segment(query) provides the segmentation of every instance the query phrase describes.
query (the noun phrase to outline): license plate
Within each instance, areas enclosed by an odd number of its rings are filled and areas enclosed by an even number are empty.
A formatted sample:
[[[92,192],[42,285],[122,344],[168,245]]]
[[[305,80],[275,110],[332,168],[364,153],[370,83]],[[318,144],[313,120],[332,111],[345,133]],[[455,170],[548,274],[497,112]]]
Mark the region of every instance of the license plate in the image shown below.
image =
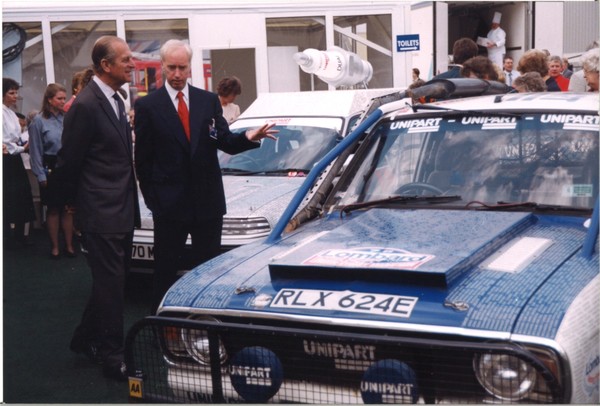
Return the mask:
[[[143,260],[153,260],[153,250],[154,248],[152,244],[144,244],[134,243],[132,247],[132,259]]]
[[[298,289],[282,289],[271,302],[269,306],[276,308],[289,308],[313,310],[321,310],[365,313],[404,318],[409,318],[418,300],[418,297],[367,293],[348,291],[333,291]]]

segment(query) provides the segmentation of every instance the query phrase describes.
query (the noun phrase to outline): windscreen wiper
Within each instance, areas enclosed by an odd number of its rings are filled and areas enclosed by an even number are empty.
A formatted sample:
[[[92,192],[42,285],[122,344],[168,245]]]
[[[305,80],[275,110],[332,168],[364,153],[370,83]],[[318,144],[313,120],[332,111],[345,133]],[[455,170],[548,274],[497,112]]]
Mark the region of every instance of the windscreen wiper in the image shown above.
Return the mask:
[[[289,175],[294,174],[294,176],[304,176],[311,170],[307,169],[285,168],[283,169],[278,169],[274,170],[262,171],[259,173],[270,174],[287,174]]]
[[[340,217],[352,211],[363,208],[386,205],[390,203],[400,203],[404,204],[411,203],[421,203],[438,204],[461,200],[463,198],[459,195],[449,195],[445,196],[437,195],[433,195],[421,196],[411,195],[409,196],[392,196],[385,199],[374,200],[350,204],[346,205],[341,208]]]
[[[225,167],[221,169],[222,174],[233,175],[247,175],[255,173],[254,171],[251,171],[240,169]]]
[[[568,206],[564,205],[556,205],[540,204],[536,202],[504,202],[500,201],[495,204],[490,204],[479,201],[471,201],[465,207],[470,208],[476,206],[475,209],[482,210],[506,211],[524,209],[530,209],[538,211],[555,212],[563,212],[567,211],[583,213],[592,213],[593,209],[592,208]]]
[[[273,170],[261,170],[253,171],[231,168],[226,167],[221,169],[223,174],[238,176],[259,175],[269,175],[280,174],[292,177],[304,177],[310,171],[307,169],[301,169],[289,168]]]

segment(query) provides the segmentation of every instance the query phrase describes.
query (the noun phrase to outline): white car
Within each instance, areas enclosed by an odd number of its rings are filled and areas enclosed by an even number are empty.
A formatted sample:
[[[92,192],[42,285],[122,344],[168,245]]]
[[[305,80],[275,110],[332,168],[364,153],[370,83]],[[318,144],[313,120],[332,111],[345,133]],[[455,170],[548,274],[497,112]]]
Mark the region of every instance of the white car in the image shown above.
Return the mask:
[[[228,212],[224,218],[222,245],[224,251],[266,237],[313,166],[347,134],[353,123],[363,112],[373,97],[394,93],[394,89],[356,90],[301,92],[288,92],[261,94],[257,99],[230,127],[235,132],[258,127],[266,123],[276,122],[275,129],[279,130],[276,141],[264,140],[260,148],[232,156],[221,152],[219,158],[222,171]],[[135,231],[132,257],[136,268],[151,268],[153,259],[153,228],[152,213],[146,207],[140,192],[140,206],[143,226]],[[184,265],[189,268],[197,265],[186,260]],[[191,248],[191,238],[187,243]]]

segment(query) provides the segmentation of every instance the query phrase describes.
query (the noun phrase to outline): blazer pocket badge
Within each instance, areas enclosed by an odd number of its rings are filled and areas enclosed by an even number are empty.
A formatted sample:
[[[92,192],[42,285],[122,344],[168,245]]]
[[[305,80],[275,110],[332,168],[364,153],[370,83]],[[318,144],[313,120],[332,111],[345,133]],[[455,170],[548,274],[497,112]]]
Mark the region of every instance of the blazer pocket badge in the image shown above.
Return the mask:
[[[212,119],[212,124],[211,124],[208,126],[209,134],[210,137],[216,140],[217,138],[217,131],[215,125],[215,121],[216,120]]]

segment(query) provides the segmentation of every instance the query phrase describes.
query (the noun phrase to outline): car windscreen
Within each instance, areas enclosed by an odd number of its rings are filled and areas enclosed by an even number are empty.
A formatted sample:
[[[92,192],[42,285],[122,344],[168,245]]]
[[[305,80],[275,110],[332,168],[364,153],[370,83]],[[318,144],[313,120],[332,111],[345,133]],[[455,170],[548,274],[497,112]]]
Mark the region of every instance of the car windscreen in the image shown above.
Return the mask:
[[[342,119],[326,119],[327,126],[310,125],[315,121],[306,120],[294,123],[291,119],[286,123],[276,125],[274,129],[280,131],[276,134],[277,140],[266,139],[261,142],[260,148],[249,150],[233,156],[219,151],[219,163],[224,174],[241,174],[248,173],[260,175],[265,174],[285,174],[289,172],[308,173],[319,160],[341,140],[340,131]],[[257,128],[260,124],[246,127],[234,127],[231,131],[240,132]]]
[[[387,199],[394,196],[460,196],[460,199],[440,199],[440,205],[463,206],[470,202],[497,204],[501,202],[535,202],[539,204],[591,208],[598,196],[599,172],[598,139],[599,120],[597,115],[575,114],[525,114],[517,116],[453,115],[439,117],[399,119],[382,123],[377,127],[357,155],[360,164],[353,165],[354,170],[346,171],[337,191],[340,206]]]

